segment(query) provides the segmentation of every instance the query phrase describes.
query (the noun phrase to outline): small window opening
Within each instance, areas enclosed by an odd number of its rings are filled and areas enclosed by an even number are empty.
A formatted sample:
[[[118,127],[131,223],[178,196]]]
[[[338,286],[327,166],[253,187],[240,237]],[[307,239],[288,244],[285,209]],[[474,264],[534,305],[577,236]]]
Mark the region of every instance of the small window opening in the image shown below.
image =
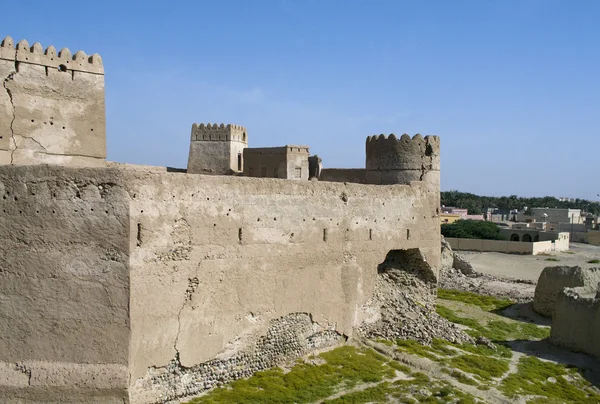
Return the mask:
[[[237,160],[238,171],[242,171],[242,154],[240,153],[238,153]]]
[[[67,72],[67,66],[62,64],[58,66],[58,71],[63,72]]]

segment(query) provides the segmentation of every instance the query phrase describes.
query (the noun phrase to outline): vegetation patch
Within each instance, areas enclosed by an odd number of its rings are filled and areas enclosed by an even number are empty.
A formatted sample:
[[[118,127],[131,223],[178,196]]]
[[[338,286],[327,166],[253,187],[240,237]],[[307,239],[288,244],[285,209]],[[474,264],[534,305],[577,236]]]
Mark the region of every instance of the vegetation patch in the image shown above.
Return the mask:
[[[510,322],[499,320],[488,321],[486,325],[481,324],[472,318],[460,317],[453,310],[441,305],[437,305],[436,310],[439,315],[454,323],[463,325],[469,328],[466,332],[475,338],[480,337],[484,337],[496,342],[502,342],[519,339],[543,339],[549,337],[550,331],[548,327],[540,327],[534,324],[515,321]]]
[[[450,224],[441,224],[441,232],[444,237],[457,238],[479,239],[494,240],[501,240],[505,239],[500,234],[500,229],[494,222],[472,220],[466,219],[468,220],[459,220]]]
[[[477,306],[486,311],[502,310],[515,304],[515,302],[509,299],[502,299],[489,296],[480,295],[476,293],[444,289],[438,289],[438,298],[446,300],[457,301]]]
[[[359,384],[379,382],[396,377],[396,365],[390,366],[394,362],[370,349],[360,349],[350,346],[345,346],[318,355],[327,362],[321,365],[314,365],[301,361],[295,365],[290,372],[285,373],[279,368],[258,372],[248,379],[242,379],[232,382],[228,386],[216,389],[199,398],[194,399],[189,403],[307,403],[324,399],[336,393],[340,388],[351,389]]]
[[[600,263],[600,259],[593,259],[588,261],[587,262],[587,263],[592,264],[596,264]]]
[[[469,385],[477,386],[479,385],[476,381],[471,378],[467,376],[462,372],[455,369],[442,368],[441,371],[451,376],[457,380],[461,383]]]
[[[484,357],[477,355],[468,354],[448,359],[446,363],[451,366],[461,370],[467,373],[473,374],[477,376],[482,380],[489,381],[494,378],[498,378],[505,374],[509,369],[509,363],[507,360],[488,357]]]
[[[503,393],[512,398],[518,395],[532,395],[544,397],[530,402],[545,403],[551,402],[591,404],[600,402],[600,395],[592,388],[591,384],[582,377],[577,370],[568,368],[564,366],[550,362],[543,361],[535,357],[527,356],[520,359],[517,372],[509,375],[502,382],[499,388]]]
[[[546,258],[545,261],[558,262],[560,261],[560,259],[554,258]]]

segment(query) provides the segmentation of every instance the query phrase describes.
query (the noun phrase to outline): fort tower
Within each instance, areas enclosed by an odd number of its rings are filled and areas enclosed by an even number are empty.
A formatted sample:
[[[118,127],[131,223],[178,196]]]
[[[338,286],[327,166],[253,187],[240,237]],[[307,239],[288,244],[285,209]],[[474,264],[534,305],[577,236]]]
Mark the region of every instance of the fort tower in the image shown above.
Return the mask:
[[[243,151],[248,145],[247,128],[238,125],[228,124],[197,124],[192,124],[190,148],[187,171],[189,173],[223,175],[241,173],[243,170]]]
[[[440,143],[438,136],[428,136],[422,137],[419,133],[411,138],[405,133],[398,139],[393,133],[387,137],[383,134],[367,137],[366,143],[366,175],[367,183],[387,185],[396,184],[408,184],[413,181],[423,181],[439,191],[440,175]]]
[[[106,154],[106,136],[104,82],[104,70],[101,58],[96,54],[89,56],[80,50],[73,55],[66,47],[58,52],[52,45],[44,49],[38,41],[31,46],[25,39],[15,45],[12,37],[6,37],[0,44],[0,75],[2,82],[0,93],[0,164],[56,164],[70,166],[104,165]]]

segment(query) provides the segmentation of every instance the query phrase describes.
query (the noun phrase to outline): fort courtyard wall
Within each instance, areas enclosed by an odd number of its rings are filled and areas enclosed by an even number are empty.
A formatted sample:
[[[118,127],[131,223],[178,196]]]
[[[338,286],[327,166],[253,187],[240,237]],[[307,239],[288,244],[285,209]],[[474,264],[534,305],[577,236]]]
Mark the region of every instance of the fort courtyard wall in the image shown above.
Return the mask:
[[[0,164],[37,164],[41,163],[82,166],[103,165],[106,157],[106,134],[104,88],[104,69],[99,55],[88,56],[80,50],[73,55],[66,47],[59,52],[51,45],[44,51],[39,42],[30,46],[24,39],[15,45],[11,37],[7,37],[0,43],[0,75],[3,87],[0,91]]]
[[[36,380],[43,380],[43,394],[58,394],[66,388],[81,389],[68,375],[82,367],[101,376],[87,381],[88,394],[113,394],[116,401],[128,387],[132,402],[160,402],[162,397],[183,396],[206,387],[180,381],[181,391],[173,387],[173,363],[189,368],[252,351],[254,342],[279,320],[301,315],[311,341],[326,334],[327,343],[339,343],[353,335],[353,328],[369,318],[360,308],[371,297],[378,266],[390,250],[418,248],[436,276],[439,259],[439,219],[435,216],[439,194],[424,183],[388,186],[179,174],[120,167],[79,169],[41,165],[0,167],[2,218],[0,254],[3,273],[2,294],[12,300],[14,308],[5,313],[1,342],[13,344],[0,350],[0,360],[11,378],[13,386],[0,386],[0,397],[23,397],[36,394],[13,363],[22,363]],[[243,369],[261,369],[299,351],[293,349]],[[208,385],[215,372],[208,372]]]

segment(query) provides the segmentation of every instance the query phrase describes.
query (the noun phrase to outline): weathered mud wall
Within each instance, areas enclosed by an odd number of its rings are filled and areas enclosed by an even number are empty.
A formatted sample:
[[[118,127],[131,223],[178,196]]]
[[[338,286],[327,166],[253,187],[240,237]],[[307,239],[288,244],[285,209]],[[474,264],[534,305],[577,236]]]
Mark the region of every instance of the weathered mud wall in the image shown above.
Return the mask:
[[[75,172],[57,168],[51,170],[44,166],[1,166],[0,171],[0,402],[82,402],[121,403],[127,398],[129,347],[129,272],[128,267],[129,213],[128,198],[120,187],[112,187],[117,181],[106,172]]]
[[[418,249],[427,263],[430,278],[437,275],[439,264],[439,190],[422,183],[387,186],[180,174],[125,166],[77,169],[52,166],[2,166],[0,172],[2,203],[0,261],[2,316],[0,360],[3,364],[0,392],[4,397],[25,397],[72,390],[71,396],[87,402],[121,400],[127,387],[130,402],[158,402],[193,393],[273,365],[315,349],[336,345],[352,335],[355,327],[379,314],[361,309],[373,294],[379,265],[391,250]]]
[[[341,336],[350,336],[367,315],[358,309],[372,296],[378,267],[391,249],[420,248],[435,277],[439,263],[439,219],[436,215],[438,192],[419,185],[373,186],[366,185],[250,178],[195,176],[171,174],[150,174],[137,171],[131,173],[127,183],[131,198],[131,233],[138,235],[131,238],[131,308],[132,340],[130,357],[133,399],[149,403],[181,391],[202,389],[202,384],[187,378],[187,385],[172,388],[178,367],[194,368],[215,358],[238,363],[240,353],[252,356],[259,336],[267,334],[272,322],[295,313],[304,313],[311,318],[315,332],[327,332],[331,338],[325,344],[339,342]],[[224,364],[221,379],[229,380],[231,373]],[[286,356],[290,352],[284,343],[278,355]],[[277,358],[265,361],[262,366],[272,366]],[[288,334],[287,340],[295,340]]]
[[[556,302],[551,329],[551,334],[550,339],[553,344],[567,348],[579,352],[583,352],[600,358],[600,345],[598,342],[600,339],[600,296],[598,292],[599,285],[593,288],[587,287],[567,288],[563,290]]]

